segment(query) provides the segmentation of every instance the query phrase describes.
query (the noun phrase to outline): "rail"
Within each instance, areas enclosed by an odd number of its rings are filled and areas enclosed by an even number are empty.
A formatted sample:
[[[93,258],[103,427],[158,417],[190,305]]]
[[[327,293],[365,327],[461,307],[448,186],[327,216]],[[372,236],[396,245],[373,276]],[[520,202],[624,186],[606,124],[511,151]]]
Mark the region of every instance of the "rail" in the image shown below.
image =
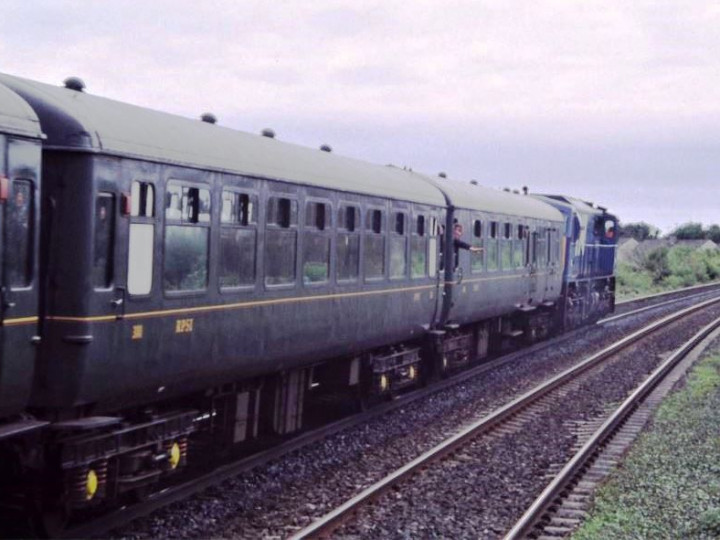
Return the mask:
[[[639,404],[658,386],[674,367],[714,331],[720,327],[720,317],[704,327],[660,365],[643,384],[634,391],[591,437],[557,475],[514,526],[505,536],[505,540],[514,540],[527,537],[562,493],[578,474],[589,462],[600,448],[605,445],[617,430],[637,408]]]
[[[720,298],[715,298],[678,311],[654,322],[589,357],[577,365],[568,369],[464,429],[407,464],[369,487],[334,510],[293,535],[291,539],[296,540],[329,536],[361,507],[371,501],[376,499],[389,489],[415,473],[460,448],[469,440],[473,439],[516,415],[528,406],[546,395],[550,392],[646,336],[690,314],[720,302]]]

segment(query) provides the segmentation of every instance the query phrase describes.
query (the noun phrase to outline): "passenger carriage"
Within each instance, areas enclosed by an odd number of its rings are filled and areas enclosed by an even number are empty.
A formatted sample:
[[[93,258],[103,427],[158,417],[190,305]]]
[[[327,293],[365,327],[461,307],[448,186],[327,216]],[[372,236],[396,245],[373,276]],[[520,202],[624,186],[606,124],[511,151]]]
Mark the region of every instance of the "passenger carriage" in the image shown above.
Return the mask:
[[[190,120],[86,94],[79,79],[68,79],[65,89],[0,74],[0,205],[3,319],[0,355],[0,454],[5,457],[3,482],[43,498],[42,507],[81,508],[142,490],[192,460],[193,447],[233,445],[301,431],[309,404],[333,391],[353,395],[361,402],[442,376],[501,349],[503,343],[533,340],[613,308],[614,217],[575,200],[506,193],[388,166],[378,166],[334,155],[329,147],[309,149],[281,142],[269,131],[254,136],[219,126],[212,115]],[[465,241],[484,249],[480,255],[453,248],[453,224],[464,225]]]

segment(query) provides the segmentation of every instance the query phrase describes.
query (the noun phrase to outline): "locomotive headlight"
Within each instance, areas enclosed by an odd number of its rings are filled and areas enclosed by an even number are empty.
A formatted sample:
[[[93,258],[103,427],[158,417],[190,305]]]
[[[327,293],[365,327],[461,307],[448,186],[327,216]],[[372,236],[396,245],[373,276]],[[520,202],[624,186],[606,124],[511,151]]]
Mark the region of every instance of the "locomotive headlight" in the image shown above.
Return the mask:
[[[386,374],[382,374],[380,378],[380,390],[384,392],[388,389],[388,379]]]
[[[416,377],[416,367],[411,365],[409,368],[408,375],[411,380],[414,380]]]
[[[177,442],[174,442],[170,448],[168,457],[168,461],[171,469],[176,469],[180,463],[181,457],[181,451],[179,446]]]
[[[97,474],[94,469],[90,469],[86,476],[85,486],[85,490],[86,500],[90,500],[94,497],[97,492],[99,483]]]

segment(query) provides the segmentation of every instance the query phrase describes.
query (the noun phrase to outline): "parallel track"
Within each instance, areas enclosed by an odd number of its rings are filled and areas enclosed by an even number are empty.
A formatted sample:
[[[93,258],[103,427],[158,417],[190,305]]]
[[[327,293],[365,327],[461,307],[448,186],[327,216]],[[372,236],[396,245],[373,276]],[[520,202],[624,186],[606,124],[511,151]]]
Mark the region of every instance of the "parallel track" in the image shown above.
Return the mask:
[[[95,537],[176,502],[180,501],[237,475],[251,470],[341,431],[366,422],[371,419],[408,405],[413,402],[475,377],[506,364],[516,361],[518,357],[534,353],[570,340],[578,334],[576,330],[547,342],[539,343],[528,348],[512,353],[459,373],[428,388],[424,388],[396,397],[393,401],[381,404],[361,414],[354,415],[302,434],[288,441],[267,450],[225,464],[187,480],[164,488],[150,495],[142,502],[117,509],[87,522],[68,529],[61,537],[78,538]],[[688,292],[692,294],[659,303],[653,306],[625,312],[621,315],[599,322],[599,324],[633,316],[654,307],[658,307],[708,294],[707,292],[694,293],[695,288],[652,296],[653,300]],[[634,301],[645,302],[647,297],[623,303],[627,307],[632,306]],[[720,284],[715,284],[714,288],[720,288]],[[711,289],[706,286],[703,291]]]
[[[652,412],[708,344],[719,335],[720,317],[707,325],[690,339],[657,368],[645,382],[633,392],[586,442],[583,446],[550,483],[506,536],[506,540],[516,540],[522,538],[535,538],[548,539],[568,536],[578,526],[589,504],[589,491],[594,489],[609,473],[648,421]]]
[[[577,365],[563,372],[468,427],[374,484],[336,509],[295,534],[291,539],[296,540],[329,536],[362,508],[412,476],[453,454],[478,437],[504,429],[511,430],[515,429],[513,423],[520,415],[527,416],[533,407],[542,409],[544,403],[552,399],[552,393],[562,392],[568,384],[573,384],[577,378],[597,367],[623,350],[653,333],[660,332],[668,325],[679,320],[688,315],[720,302],[720,297],[709,300],[682,310],[661,319],[624,338],[613,345],[589,357]]]

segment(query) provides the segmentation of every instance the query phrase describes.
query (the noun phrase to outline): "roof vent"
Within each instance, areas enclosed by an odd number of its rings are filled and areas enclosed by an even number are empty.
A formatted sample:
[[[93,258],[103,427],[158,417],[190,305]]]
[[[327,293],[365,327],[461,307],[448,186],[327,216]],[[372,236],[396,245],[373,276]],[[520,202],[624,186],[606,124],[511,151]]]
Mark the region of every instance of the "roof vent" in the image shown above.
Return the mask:
[[[84,82],[78,77],[72,76],[64,79],[64,84],[65,88],[73,90],[80,92],[83,92],[86,86]]]
[[[479,186],[478,181],[473,179],[473,180],[470,181],[470,184],[474,186]]]
[[[202,121],[211,124],[216,124],[217,122],[217,117],[213,114],[209,112],[208,112],[201,114],[200,118]]]
[[[324,144],[320,146],[320,150],[328,153],[332,152],[332,148],[330,145]]]
[[[262,130],[261,133],[262,136],[274,139],[275,137],[275,133],[272,129],[268,128],[266,128]]]
[[[444,172],[437,173],[439,174],[437,175],[441,178],[445,179],[447,178],[447,174]]]

